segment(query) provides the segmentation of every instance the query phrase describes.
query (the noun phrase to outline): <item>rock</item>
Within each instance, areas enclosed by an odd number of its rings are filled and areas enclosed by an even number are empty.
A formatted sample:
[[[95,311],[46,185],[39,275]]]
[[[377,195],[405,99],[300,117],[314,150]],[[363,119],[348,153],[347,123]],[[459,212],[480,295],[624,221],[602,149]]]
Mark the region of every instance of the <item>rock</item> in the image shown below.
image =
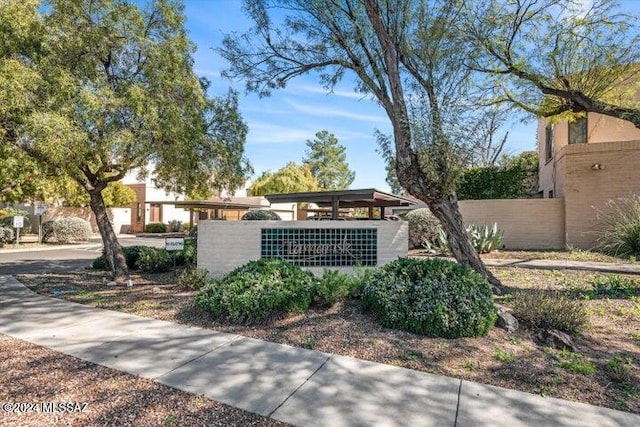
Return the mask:
[[[519,325],[518,320],[510,313],[503,307],[498,305],[496,306],[497,310],[497,316],[498,314],[497,323],[498,327],[506,330],[510,333],[514,332],[518,329]]]
[[[110,281],[105,284],[108,286],[115,286],[118,284],[114,281]]]
[[[563,332],[554,329],[552,330],[542,330],[537,333],[536,338],[541,344],[549,346],[559,350],[563,350],[565,349],[572,352],[576,352],[576,347],[571,337],[567,334]]]

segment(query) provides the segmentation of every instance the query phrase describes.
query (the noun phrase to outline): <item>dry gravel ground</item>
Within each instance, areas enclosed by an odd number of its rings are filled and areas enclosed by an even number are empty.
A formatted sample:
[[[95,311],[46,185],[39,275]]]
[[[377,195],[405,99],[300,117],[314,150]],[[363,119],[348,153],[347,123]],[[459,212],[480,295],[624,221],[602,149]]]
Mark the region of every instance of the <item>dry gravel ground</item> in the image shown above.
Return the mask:
[[[545,250],[535,251],[529,250],[525,251],[509,250],[495,250],[488,254],[482,254],[480,257],[486,260],[491,259],[516,259],[528,261],[537,259],[550,260],[570,261],[591,262],[602,262],[620,264],[625,264],[638,262],[632,258],[623,258],[606,255],[602,253],[587,250],[575,249],[576,250],[565,251]],[[411,256],[433,256],[426,249],[414,249],[409,252]]]
[[[93,364],[20,340],[0,334],[0,403],[73,402],[81,405],[62,406],[72,411],[53,413],[33,412],[34,408],[28,413],[0,413],[0,425],[5,426],[159,426],[286,426],[284,424],[213,401],[204,397],[184,392],[145,379]]]
[[[348,300],[329,309],[316,309],[275,322],[267,326],[236,326],[217,323],[193,303],[194,292],[178,288],[172,274],[135,276],[133,289],[107,287],[102,284],[102,272],[80,272],[40,276],[23,275],[18,278],[36,292],[94,306],[234,333],[255,338],[333,353],[550,396],[640,413],[640,298],[626,299],[600,299],[587,302],[591,327],[575,339],[579,355],[573,361],[570,356],[544,347],[536,343],[531,332],[522,329],[513,335],[495,327],[485,338],[435,339],[382,328],[370,317],[360,312],[357,300]],[[560,289],[583,282],[593,275],[587,272],[573,271],[552,271],[506,268],[497,268],[493,270],[511,290],[539,288]],[[629,361],[628,370],[616,373],[605,366],[617,356]],[[596,370],[591,373],[579,373],[574,370],[590,363]]]

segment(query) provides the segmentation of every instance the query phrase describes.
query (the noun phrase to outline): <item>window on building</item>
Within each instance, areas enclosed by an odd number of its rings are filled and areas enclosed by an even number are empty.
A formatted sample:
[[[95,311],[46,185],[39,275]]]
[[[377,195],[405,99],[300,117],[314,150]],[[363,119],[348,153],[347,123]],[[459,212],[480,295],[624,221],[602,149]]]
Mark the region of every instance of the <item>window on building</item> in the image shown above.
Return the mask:
[[[553,125],[549,124],[546,128],[545,135],[545,157],[547,161],[552,159],[553,157]]]
[[[587,143],[587,118],[581,118],[569,123],[568,132],[569,144],[582,144]]]

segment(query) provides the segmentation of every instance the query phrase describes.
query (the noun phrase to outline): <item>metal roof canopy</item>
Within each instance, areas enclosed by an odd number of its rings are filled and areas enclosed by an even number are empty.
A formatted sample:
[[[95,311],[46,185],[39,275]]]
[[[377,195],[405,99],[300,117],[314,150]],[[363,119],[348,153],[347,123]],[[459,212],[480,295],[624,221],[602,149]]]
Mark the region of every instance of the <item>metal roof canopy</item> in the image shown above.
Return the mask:
[[[409,198],[380,191],[381,190],[373,189],[342,190],[336,191],[306,192],[264,195],[264,197],[271,203],[298,203],[303,202],[310,203],[314,203],[321,207],[326,207],[331,206],[333,219],[339,219],[339,208],[369,207],[369,217],[372,218],[372,210],[375,206],[381,208],[381,218],[384,218],[384,207],[393,206],[408,206],[415,205],[415,201]]]

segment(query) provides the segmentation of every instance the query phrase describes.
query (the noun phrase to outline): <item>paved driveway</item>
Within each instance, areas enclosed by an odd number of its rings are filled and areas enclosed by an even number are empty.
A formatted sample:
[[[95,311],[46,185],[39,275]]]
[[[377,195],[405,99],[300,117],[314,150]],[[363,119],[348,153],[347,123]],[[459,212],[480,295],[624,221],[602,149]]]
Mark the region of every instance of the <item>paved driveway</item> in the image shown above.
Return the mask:
[[[35,250],[5,253],[0,250],[0,275],[37,274],[75,270],[86,268],[90,268],[92,260],[99,256],[102,251],[102,244],[93,238],[88,246],[80,249]],[[164,239],[144,238],[121,238],[120,243],[124,246],[143,245],[147,246],[164,247]]]

